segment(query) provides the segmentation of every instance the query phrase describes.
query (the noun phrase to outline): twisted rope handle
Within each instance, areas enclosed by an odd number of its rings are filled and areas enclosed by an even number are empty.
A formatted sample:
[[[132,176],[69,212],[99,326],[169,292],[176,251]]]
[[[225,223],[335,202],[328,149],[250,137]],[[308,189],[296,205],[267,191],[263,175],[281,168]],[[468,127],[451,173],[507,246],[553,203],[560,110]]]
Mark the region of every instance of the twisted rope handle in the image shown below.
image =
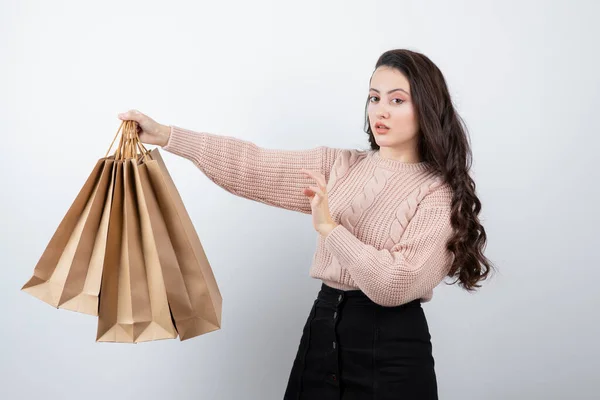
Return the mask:
[[[106,158],[114,144],[115,141],[122,129],[122,134],[116,150],[114,154],[115,160],[121,160],[134,158],[138,159],[143,158],[150,158],[148,151],[139,139],[138,132],[139,127],[137,122],[132,120],[127,120],[122,122],[114,137],[112,142],[104,157]],[[139,149],[141,154],[137,154]]]

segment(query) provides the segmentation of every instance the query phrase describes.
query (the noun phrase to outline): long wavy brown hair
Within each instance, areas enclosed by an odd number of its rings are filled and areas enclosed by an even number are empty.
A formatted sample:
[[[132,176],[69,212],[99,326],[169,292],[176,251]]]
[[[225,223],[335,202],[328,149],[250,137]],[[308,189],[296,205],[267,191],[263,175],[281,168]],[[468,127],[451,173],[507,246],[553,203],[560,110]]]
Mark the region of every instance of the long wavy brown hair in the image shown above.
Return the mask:
[[[454,233],[447,243],[447,249],[454,254],[454,261],[447,275],[457,279],[450,284],[457,283],[469,292],[481,286],[478,282],[486,279],[495,266],[483,254],[487,239],[486,231],[477,217],[481,210],[481,203],[476,194],[476,184],[469,174],[472,163],[472,156],[467,129],[464,122],[453,106],[445,79],[439,68],[427,57],[420,53],[405,49],[393,49],[383,53],[376,62],[375,69],[384,66],[393,68],[401,72],[410,81],[411,97],[420,129],[418,136],[418,150],[421,161],[427,161],[435,171],[442,175],[453,190],[451,221]],[[371,149],[377,151],[380,147],[375,141],[368,115],[369,98],[365,110],[365,131],[368,135]]]

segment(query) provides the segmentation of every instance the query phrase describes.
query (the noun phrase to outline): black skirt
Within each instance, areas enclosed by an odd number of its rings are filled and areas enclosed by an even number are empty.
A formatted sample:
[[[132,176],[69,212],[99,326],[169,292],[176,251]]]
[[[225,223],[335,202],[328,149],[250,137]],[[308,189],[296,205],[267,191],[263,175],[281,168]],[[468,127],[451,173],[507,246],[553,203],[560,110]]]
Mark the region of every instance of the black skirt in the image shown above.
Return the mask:
[[[360,290],[343,291],[331,287],[323,283],[307,319],[285,391],[284,400],[375,399],[379,400],[400,399],[438,400],[437,385],[429,329],[420,300],[394,307],[384,307],[373,302]]]

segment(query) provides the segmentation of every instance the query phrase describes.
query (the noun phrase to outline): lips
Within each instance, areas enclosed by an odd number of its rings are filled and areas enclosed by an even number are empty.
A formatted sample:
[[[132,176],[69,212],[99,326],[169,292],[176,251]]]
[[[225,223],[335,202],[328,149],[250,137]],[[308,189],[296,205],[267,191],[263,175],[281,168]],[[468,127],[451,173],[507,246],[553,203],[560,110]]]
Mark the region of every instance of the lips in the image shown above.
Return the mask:
[[[380,122],[377,122],[375,125],[375,129],[374,129],[377,134],[381,135],[385,134],[389,131],[389,127],[386,125]]]

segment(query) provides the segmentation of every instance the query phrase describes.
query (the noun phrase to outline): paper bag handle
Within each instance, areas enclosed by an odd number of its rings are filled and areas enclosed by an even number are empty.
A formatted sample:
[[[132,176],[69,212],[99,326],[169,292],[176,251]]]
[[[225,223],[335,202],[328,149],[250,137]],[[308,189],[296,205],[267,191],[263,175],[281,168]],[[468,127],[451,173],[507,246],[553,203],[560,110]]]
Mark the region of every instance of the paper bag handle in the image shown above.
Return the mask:
[[[116,150],[114,154],[115,160],[121,160],[141,157],[149,159],[149,152],[139,139],[138,133],[138,122],[131,120],[122,121],[109,148],[106,153],[105,158],[107,157],[116,139],[121,131],[122,129],[122,134]],[[139,150],[141,154],[138,154],[137,150]]]

